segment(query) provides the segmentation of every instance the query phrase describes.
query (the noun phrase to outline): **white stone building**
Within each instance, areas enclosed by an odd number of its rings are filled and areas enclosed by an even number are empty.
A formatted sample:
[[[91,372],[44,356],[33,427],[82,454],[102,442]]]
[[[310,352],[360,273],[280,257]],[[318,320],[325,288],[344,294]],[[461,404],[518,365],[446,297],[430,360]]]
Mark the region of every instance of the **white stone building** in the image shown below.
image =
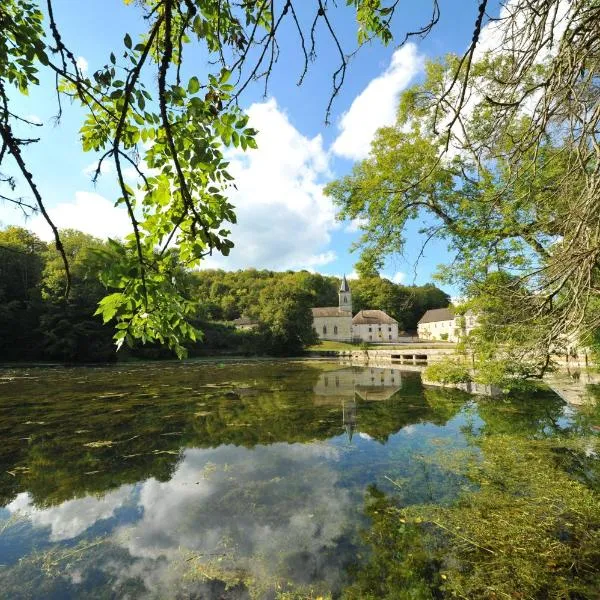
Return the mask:
[[[387,342],[394,342],[398,340],[398,322],[381,310],[361,310],[356,314],[352,320],[352,324],[353,338],[361,341],[382,343]]]
[[[319,339],[341,341],[348,342],[352,341],[352,303],[351,292],[345,276],[344,275],[339,292],[339,307],[318,307],[312,309],[313,321],[313,326],[319,338]]]
[[[417,329],[419,338],[427,340],[435,340],[457,342],[465,335],[469,334],[477,325],[477,316],[472,313],[472,311],[468,311],[463,315],[457,315],[452,307],[437,309],[429,309],[423,316],[418,323]]]
[[[318,307],[312,309],[313,325],[319,339],[349,342],[394,342],[398,340],[398,322],[381,310],[361,310],[353,319],[352,312],[352,297],[350,287],[345,275],[342,280],[339,292],[339,307]]]

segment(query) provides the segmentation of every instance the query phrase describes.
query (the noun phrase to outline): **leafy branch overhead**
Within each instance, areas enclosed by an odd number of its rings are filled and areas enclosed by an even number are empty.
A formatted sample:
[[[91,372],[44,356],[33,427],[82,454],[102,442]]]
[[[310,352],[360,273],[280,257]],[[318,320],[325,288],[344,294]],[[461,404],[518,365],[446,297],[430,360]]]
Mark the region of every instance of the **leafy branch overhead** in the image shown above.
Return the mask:
[[[156,2],[124,0],[142,15],[147,29],[136,39],[125,31],[121,48],[107,48],[106,64],[89,75],[80,69],[74,51],[62,35],[52,1],[5,0],[0,7],[0,184],[9,190],[1,196],[27,212],[39,211],[53,230],[57,252],[62,256],[68,297],[71,279],[69,261],[58,230],[44,204],[44,190],[40,190],[23,154],[22,147],[41,140],[20,137],[21,126],[30,124],[18,111],[18,98],[10,89],[26,94],[43,79],[39,73],[50,72],[55,82],[58,121],[62,116],[65,97],[82,106],[85,116],[80,130],[82,151],[99,153],[94,179],[98,180],[105,162],[113,162],[120,194],[115,203],[125,207],[131,223],[131,234],[125,239],[101,277],[106,286],[115,291],[99,304],[98,312],[107,321],[117,320],[117,343],[136,338],[161,341],[183,354],[182,342],[199,334],[185,322],[189,307],[178,292],[173,270],[178,264],[191,268],[214,251],[227,255],[232,247],[229,226],[235,222],[235,211],[227,196],[233,183],[225,154],[227,148],[256,149],[256,133],[237,101],[251,83],[263,79],[265,92],[280,51],[278,40],[283,22],[289,22],[296,33],[303,59],[300,84],[316,56],[319,31],[330,37],[338,50],[339,65],[334,66],[327,116],[342,85],[351,53],[343,50],[334,25],[330,4],[317,0],[310,9],[311,19],[291,1],[161,0]],[[358,25],[358,45],[377,37],[387,43],[392,39],[390,25],[397,3],[350,0]],[[197,45],[208,55],[208,70],[184,79],[186,47]],[[128,175],[134,170],[135,182]]]

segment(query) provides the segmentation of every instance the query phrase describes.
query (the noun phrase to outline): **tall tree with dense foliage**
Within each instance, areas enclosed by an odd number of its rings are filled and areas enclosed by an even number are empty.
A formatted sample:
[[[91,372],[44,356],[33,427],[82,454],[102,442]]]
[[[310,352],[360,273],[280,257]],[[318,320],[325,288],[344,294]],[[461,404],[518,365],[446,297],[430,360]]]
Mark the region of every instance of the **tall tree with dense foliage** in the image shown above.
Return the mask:
[[[600,50],[600,8],[589,0],[562,3],[548,0],[515,1],[505,8],[493,30],[493,47],[427,64],[425,81],[401,94],[395,125],[379,130],[368,158],[355,166],[353,172],[327,188],[342,210],[342,217],[357,218],[364,222],[362,243],[367,256],[403,251],[407,221],[425,219],[424,235],[446,239],[457,259],[441,272],[445,280],[459,285],[472,294],[485,293],[489,274],[495,271],[517,276],[518,283],[503,290],[512,295],[512,324],[527,327],[533,317],[545,333],[539,340],[547,349],[575,332],[599,326],[600,314],[594,307],[600,288],[598,273],[600,249],[597,130],[600,117],[598,77]]]

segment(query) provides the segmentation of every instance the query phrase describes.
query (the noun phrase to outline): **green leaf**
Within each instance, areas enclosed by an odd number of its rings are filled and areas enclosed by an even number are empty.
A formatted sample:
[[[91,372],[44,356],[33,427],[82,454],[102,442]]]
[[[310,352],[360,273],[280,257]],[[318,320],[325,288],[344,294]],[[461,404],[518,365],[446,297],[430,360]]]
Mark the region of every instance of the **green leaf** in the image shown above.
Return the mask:
[[[188,93],[192,94],[196,94],[200,89],[200,84],[199,79],[195,76],[189,80],[188,87]]]

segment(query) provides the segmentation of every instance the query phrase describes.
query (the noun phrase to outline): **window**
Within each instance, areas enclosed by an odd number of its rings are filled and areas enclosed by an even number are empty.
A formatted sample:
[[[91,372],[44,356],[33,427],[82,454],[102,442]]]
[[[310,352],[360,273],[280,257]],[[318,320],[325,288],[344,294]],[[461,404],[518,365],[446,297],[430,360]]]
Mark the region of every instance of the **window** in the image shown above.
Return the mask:
[[[336,387],[339,387],[339,376],[336,376],[335,379],[335,383]]]
[[[369,335],[369,340],[372,341],[372,335]]]
[[[388,332],[391,332],[392,330],[392,328],[390,327],[388,327]]]
[[[369,326],[368,331],[371,332],[372,332],[372,328],[373,327]]]
[[[390,341],[392,340],[392,335],[390,335],[388,336]]]
[[[324,384],[326,388],[328,385],[328,378],[326,375],[324,378]]]
[[[325,326],[323,326],[323,334],[326,335],[327,333],[327,327]]]
[[[347,303],[347,298],[348,297],[344,296],[344,303]]]
[[[336,326],[334,326],[334,335],[337,335],[338,333],[338,327]]]

